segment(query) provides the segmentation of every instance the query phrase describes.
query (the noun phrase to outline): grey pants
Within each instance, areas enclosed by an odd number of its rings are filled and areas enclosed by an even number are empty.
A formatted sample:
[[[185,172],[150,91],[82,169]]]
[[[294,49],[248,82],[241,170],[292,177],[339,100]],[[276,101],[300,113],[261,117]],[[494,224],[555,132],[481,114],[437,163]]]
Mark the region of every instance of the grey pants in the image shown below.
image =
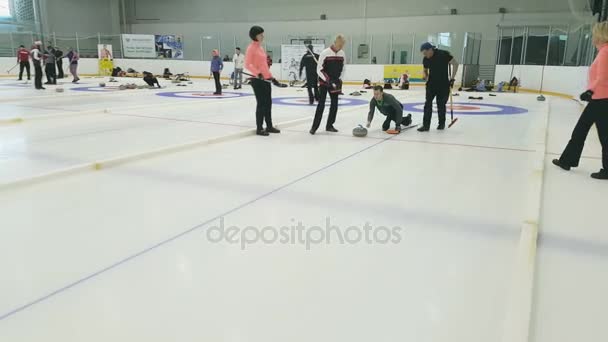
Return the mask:
[[[70,68],[70,73],[71,73],[74,79],[75,80],[79,80],[78,73],[77,74],[78,66],[77,64],[70,64],[69,70]]]
[[[234,71],[234,87],[240,87],[242,86],[243,78],[243,69],[241,68],[242,69],[235,68]]]

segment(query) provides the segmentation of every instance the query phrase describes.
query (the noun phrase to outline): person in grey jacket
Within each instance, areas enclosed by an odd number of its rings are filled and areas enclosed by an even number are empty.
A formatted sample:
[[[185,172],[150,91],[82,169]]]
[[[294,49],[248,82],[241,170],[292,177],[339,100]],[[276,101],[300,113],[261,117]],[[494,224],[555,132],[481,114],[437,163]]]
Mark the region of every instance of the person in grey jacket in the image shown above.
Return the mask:
[[[44,84],[51,85],[57,85],[56,66],[56,59],[55,50],[52,46],[48,46],[44,54],[45,62],[45,71],[47,78],[47,82]]]
[[[403,117],[403,106],[393,95],[385,93],[382,86],[374,86],[374,95],[370,103],[370,108],[367,123],[367,127],[369,128],[373,119],[376,107],[386,118],[382,126],[382,131],[387,131],[390,127],[391,121],[395,122],[395,130],[400,131],[401,129],[401,125],[408,126],[412,124],[411,114],[409,114],[405,117]]]

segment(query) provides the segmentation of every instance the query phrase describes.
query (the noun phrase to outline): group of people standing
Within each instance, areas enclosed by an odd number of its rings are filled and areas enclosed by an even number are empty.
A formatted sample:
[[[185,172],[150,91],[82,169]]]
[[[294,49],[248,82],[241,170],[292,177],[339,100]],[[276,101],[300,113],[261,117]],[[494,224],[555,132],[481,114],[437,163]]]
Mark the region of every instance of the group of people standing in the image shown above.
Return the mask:
[[[27,80],[31,80],[31,73],[30,58],[34,66],[35,89],[44,89],[42,82],[43,74],[46,74],[47,80],[46,85],[57,85],[57,79],[64,79],[63,64],[63,59],[67,57],[69,64],[69,70],[73,77],[73,84],[81,80],[78,76],[78,64],[79,56],[78,52],[70,48],[68,53],[64,55],[64,52],[57,48],[50,45],[44,50],[42,44],[39,40],[32,45],[31,50],[27,50],[24,45],[20,46],[17,52],[17,62],[20,67],[19,77],[18,80],[23,80],[24,70],[27,75]]]
[[[342,78],[344,70],[345,58],[343,48],[346,41],[344,36],[340,34],[336,38],[332,46],[326,49],[319,55],[314,54],[310,45],[307,54],[303,58],[306,70],[310,101],[311,106],[316,99],[318,104],[310,134],[315,134],[321,123],[328,93],[331,100],[329,117],[326,124],[326,132],[339,132],[334,126],[338,109],[338,97],[342,92]],[[251,79],[251,84],[257,101],[256,114],[256,135],[267,136],[271,133],[281,133],[278,129],[274,127],[272,120],[272,105],[271,84],[277,84],[278,82],[271,73],[267,55],[262,45],[264,40],[264,29],[259,26],[253,26],[250,30],[249,35],[252,41],[248,47],[244,60],[244,67],[254,75]],[[266,122],[266,128],[263,127]]]
[[[319,54],[314,53],[312,46],[307,46],[307,52],[302,58],[300,65],[300,78],[306,69],[306,85],[308,89],[309,104],[313,105],[316,100],[318,102],[312,126],[309,132],[314,135],[320,127],[328,94],[330,98],[330,109],[325,128],[326,132],[339,132],[334,126],[338,111],[339,97],[342,93],[342,81],[344,72],[345,60],[344,46],[346,41],[344,35],[338,34],[332,45],[324,50]],[[455,76],[458,69],[458,63],[448,51],[441,50],[429,43],[424,43],[420,49],[423,55],[424,77],[426,81],[426,99],[423,124],[417,131],[426,132],[430,130],[433,107],[433,102],[436,98],[439,120],[438,130],[445,130],[446,112],[446,106],[451,89],[454,85]],[[263,136],[279,132],[272,124],[271,112],[272,102],[270,85],[274,79],[266,62],[267,56],[261,44],[264,38],[264,29],[258,26],[253,26],[250,31],[252,42],[248,48],[245,59],[245,67],[257,76],[252,79],[252,85],[257,101],[256,116],[257,134]],[[383,124],[383,130],[388,130],[391,121],[395,121],[395,130],[400,130],[402,125],[409,126],[411,122],[411,116],[403,116],[403,107],[391,94],[384,94],[382,87],[375,87],[374,92],[374,98],[371,100],[367,126],[370,127],[376,107],[387,118]],[[266,123],[266,129],[262,128],[264,119]]]

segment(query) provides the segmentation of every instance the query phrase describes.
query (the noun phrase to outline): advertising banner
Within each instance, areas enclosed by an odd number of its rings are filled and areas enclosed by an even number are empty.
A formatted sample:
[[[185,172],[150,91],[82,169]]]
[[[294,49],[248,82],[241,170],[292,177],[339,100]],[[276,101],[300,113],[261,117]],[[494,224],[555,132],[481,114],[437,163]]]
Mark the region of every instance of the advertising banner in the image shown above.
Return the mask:
[[[155,38],[155,35],[131,34],[123,34],[122,37],[123,47],[124,53],[124,57],[131,58],[157,58]]]
[[[179,35],[155,35],[155,45],[156,57],[160,58],[175,59],[184,59],[183,48],[183,36]]]
[[[384,79],[387,83],[390,79],[395,83],[399,82],[403,74],[408,74],[410,82],[424,82],[423,77],[423,70],[424,70],[422,65],[411,64],[409,65],[384,65]]]
[[[99,75],[104,76],[111,76],[113,69],[113,50],[112,45],[108,44],[98,44],[98,69]]]

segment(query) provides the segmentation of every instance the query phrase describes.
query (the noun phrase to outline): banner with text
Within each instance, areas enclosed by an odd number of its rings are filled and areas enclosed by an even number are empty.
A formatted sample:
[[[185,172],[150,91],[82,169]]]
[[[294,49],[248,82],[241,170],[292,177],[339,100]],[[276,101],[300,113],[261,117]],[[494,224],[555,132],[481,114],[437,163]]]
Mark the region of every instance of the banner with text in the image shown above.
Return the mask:
[[[395,83],[399,82],[403,74],[408,74],[410,82],[424,82],[423,75],[423,65],[411,64],[409,65],[384,65],[384,78],[385,82],[392,81]]]
[[[130,58],[156,58],[157,56],[156,50],[155,35],[129,34],[122,34],[122,40],[123,44],[124,56]]]
[[[300,81],[299,72],[301,59],[307,52],[307,47],[301,43],[297,45],[281,45],[281,78],[285,80],[294,81]],[[319,54],[326,48],[321,44],[313,44],[313,52]],[[303,79],[306,76],[305,71],[303,71]]]

